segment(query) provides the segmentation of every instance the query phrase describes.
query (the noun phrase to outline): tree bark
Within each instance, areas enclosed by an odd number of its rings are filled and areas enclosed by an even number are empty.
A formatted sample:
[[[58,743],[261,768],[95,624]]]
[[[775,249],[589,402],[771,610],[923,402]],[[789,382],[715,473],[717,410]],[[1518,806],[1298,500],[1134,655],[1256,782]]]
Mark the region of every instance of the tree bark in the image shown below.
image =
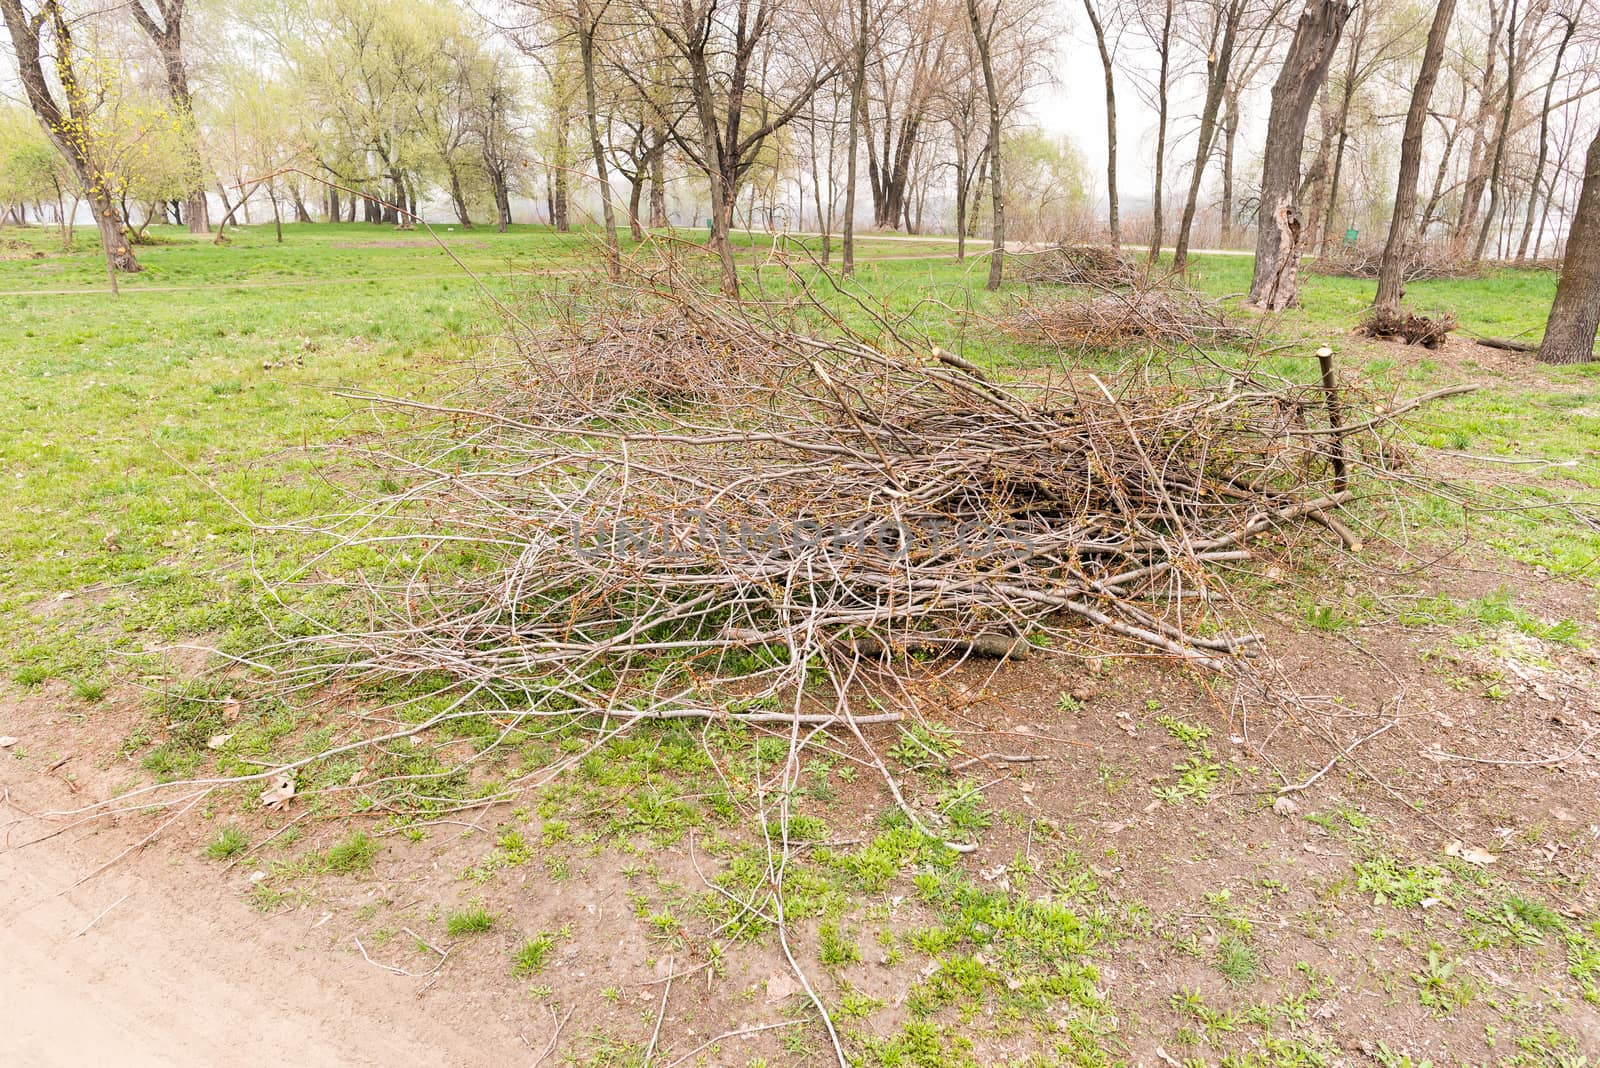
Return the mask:
[[[1301,153],[1309,114],[1324,83],[1341,34],[1352,9],[1350,0],[1311,0],[1300,16],[1283,66],[1273,89],[1261,185],[1261,214],[1249,303],[1272,312],[1298,304],[1297,275],[1302,240],[1299,197]]]
[[[1594,346],[1600,322],[1600,130],[1588,148],[1579,200],[1567,241],[1565,258],[1555,297],[1537,358],[1543,363],[1562,364],[1589,362],[1595,359]]]
[[[461,185],[459,171],[453,164],[448,167],[449,174],[451,199],[460,223],[465,230],[473,227],[464,193]]]
[[[1237,94],[1230,94],[1226,104],[1224,124],[1222,186],[1219,210],[1220,223],[1219,232],[1219,247],[1231,248],[1234,240],[1233,227],[1234,201],[1234,174],[1235,152],[1239,119],[1239,103]]]
[[[1101,59],[1104,74],[1108,156],[1107,166],[1108,222],[1111,242],[1114,248],[1121,248],[1117,176],[1117,126],[1114,69],[1103,26],[1094,5],[1094,0],[1084,0],[1084,6],[1092,27]]]
[[[1553,90],[1560,73],[1563,58],[1577,27],[1577,19],[1562,14],[1567,24],[1556,54],[1554,64],[1544,92],[1540,116],[1539,143],[1535,167],[1531,178],[1526,215],[1515,257],[1517,263],[1525,262],[1530,239],[1533,232],[1544,172],[1548,159],[1548,145],[1549,123]],[[1535,260],[1538,255],[1538,245],[1534,246]]]
[[[1436,81],[1456,0],[1439,0],[1427,38],[1417,81],[1414,86],[1404,128],[1396,198],[1387,239],[1381,259],[1374,307],[1393,312],[1399,308],[1404,266],[1410,254],[1410,236],[1416,204],[1416,189],[1421,160],[1423,134],[1428,108]]]
[[[556,143],[556,157],[550,195],[550,209],[552,224],[557,232],[566,232],[570,230],[569,210],[570,206],[569,194],[568,113],[564,107],[557,110],[555,131]]]

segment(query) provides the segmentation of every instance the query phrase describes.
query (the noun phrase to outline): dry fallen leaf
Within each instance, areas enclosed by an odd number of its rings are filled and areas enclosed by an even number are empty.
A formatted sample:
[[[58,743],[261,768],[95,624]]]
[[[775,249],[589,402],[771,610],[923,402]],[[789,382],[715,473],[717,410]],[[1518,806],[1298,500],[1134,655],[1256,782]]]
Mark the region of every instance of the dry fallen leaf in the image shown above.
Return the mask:
[[[1465,846],[1458,839],[1447,844],[1444,850],[1446,855],[1460,859],[1467,863],[1481,866],[1492,864],[1498,860],[1497,856],[1480,847],[1475,846],[1469,847]]]
[[[765,984],[767,996],[765,1000],[769,1004],[774,1004],[783,1000],[798,992],[802,988],[790,973],[779,971],[771,974],[766,980]]]
[[[19,741],[18,737],[10,736],[4,736],[0,738],[0,749],[10,748],[16,745]]]
[[[260,794],[261,801],[267,808],[275,808],[286,804],[288,800],[295,796],[296,789],[293,774],[283,773],[272,778],[270,786]]]
[[[207,746],[209,749],[216,750],[225,746],[232,736],[231,734],[223,733],[214,735],[208,739]]]
[[[1277,797],[1274,802],[1272,808],[1274,813],[1280,816],[1286,817],[1294,814],[1298,809],[1296,803],[1289,797],[1285,795]]]

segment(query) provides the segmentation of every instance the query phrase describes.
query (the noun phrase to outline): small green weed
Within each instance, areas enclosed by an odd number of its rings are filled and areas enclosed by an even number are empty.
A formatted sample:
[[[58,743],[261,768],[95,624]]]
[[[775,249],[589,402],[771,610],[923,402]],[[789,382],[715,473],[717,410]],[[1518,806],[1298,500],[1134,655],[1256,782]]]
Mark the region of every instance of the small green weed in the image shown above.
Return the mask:
[[[514,977],[523,978],[539,973],[545,967],[555,944],[555,936],[547,932],[541,932],[522,942],[513,955],[511,971]]]

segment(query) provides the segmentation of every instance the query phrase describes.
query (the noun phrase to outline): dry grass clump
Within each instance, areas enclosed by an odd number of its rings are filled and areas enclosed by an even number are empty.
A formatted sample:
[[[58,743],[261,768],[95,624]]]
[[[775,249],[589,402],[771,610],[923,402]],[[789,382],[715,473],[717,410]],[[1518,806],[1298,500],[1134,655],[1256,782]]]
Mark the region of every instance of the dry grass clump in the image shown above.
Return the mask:
[[[40,259],[46,258],[46,253],[33,247],[23,240],[7,237],[0,237],[0,261],[10,261]]]
[[[1112,348],[1144,340],[1176,345],[1241,341],[1253,336],[1249,329],[1229,320],[1221,306],[1183,288],[1142,286],[1130,290],[1104,293],[1094,296],[1023,304],[1002,326],[1010,335],[1021,341],[1054,345]]]
[[[1024,282],[1064,285],[1109,287],[1132,286],[1140,279],[1138,266],[1114,250],[1103,246],[1057,245],[1037,252],[1020,253],[1009,258],[1015,263],[1014,276]]]
[[[1436,349],[1443,345],[1450,332],[1458,327],[1458,321],[1453,313],[1443,312],[1430,316],[1420,315],[1404,309],[1371,308],[1356,327],[1359,334],[1377,339],[1402,341],[1406,344],[1419,344],[1429,349]]]

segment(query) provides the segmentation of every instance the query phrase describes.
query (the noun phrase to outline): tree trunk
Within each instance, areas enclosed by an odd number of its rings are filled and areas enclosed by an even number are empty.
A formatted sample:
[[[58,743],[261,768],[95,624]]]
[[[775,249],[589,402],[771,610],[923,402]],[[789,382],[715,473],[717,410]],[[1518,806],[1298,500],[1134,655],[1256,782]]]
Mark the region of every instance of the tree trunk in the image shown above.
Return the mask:
[[[1101,60],[1104,74],[1108,156],[1107,167],[1108,224],[1112,246],[1121,249],[1117,176],[1117,125],[1113,61],[1107,45],[1104,29],[1094,5],[1094,0],[1084,0],[1085,9],[1092,26]]]
[[[1545,88],[1540,115],[1539,144],[1535,167],[1531,179],[1526,214],[1515,258],[1519,264],[1525,261],[1530,239],[1533,232],[1540,195],[1540,188],[1548,158],[1548,134],[1553,89],[1558,78],[1565,53],[1577,27],[1576,19],[1563,15],[1566,21],[1566,28],[1557,50],[1553,67]],[[1538,256],[1537,244],[1534,248],[1535,260]]]
[[[640,213],[646,176],[642,173],[636,173],[630,183],[630,189],[628,209],[630,233],[633,240],[637,242],[644,239],[644,232]]]
[[[448,166],[451,199],[460,223],[464,229],[471,229],[473,225],[470,218],[468,206],[461,186],[459,170],[453,163]]]
[[[850,113],[847,124],[847,170],[845,200],[841,229],[841,275],[851,276],[854,266],[854,226],[858,158],[858,132],[864,103],[868,23],[868,0],[861,0],[854,14],[856,36],[854,57],[855,63],[850,93]]]
[[[1201,115],[1196,156],[1176,244],[1173,265],[1175,271],[1181,272],[1186,269],[1189,245],[1206,164],[1212,152],[1217,116],[1230,71],[1243,0],[1229,0],[1223,16],[1221,51],[1207,57],[1208,72],[1207,91]]]
[[[1564,264],[1542,342],[1537,357],[1541,362],[1553,364],[1583,363],[1595,360],[1594,347],[1600,320],[1600,130],[1588,148],[1579,200],[1568,236]]]
[[[1261,205],[1250,304],[1273,312],[1298,304],[1297,277],[1302,238],[1299,202],[1300,162],[1307,120],[1324,83],[1345,24],[1352,10],[1350,0],[1312,0],[1300,15],[1285,61],[1273,89],[1261,185]]]
[[[1152,236],[1147,261],[1153,265],[1158,259],[1164,235],[1163,205],[1164,193],[1164,167],[1168,121],[1168,90],[1171,44],[1170,33],[1175,0],[1167,0],[1164,9],[1161,39],[1159,43],[1158,117],[1153,179]]]
[[[283,244],[282,224],[276,191],[269,186],[268,195],[275,227],[276,243]]]
[[[1002,141],[1003,133],[998,85],[991,53],[994,22],[998,17],[998,6],[1003,0],[993,0],[997,6],[986,33],[982,27],[978,9],[978,0],[967,0],[967,10],[982,69],[989,112],[989,141],[990,191],[992,210],[992,250],[986,289],[998,290],[1002,282],[1005,247],[1005,197],[1002,176]]]
[[[569,208],[569,193],[568,114],[564,107],[557,110],[555,131],[556,143],[556,157],[550,195],[550,210],[553,227],[559,232],[570,231]]]
[[[1324,81],[1319,94],[1320,133],[1317,144],[1317,150],[1304,180],[1303,197],[1309,211],[1304,228],[1306,253],[1313,255],[1318,254],[1324,242],[1325,222],[1322,213],[1327,203],[1327,186],[1336,119],[1331,104],[1329,83]]]
[[[1328,176],[1326,205],[1320,246],[1324,254],[1337,239],[1337,207],[1345,152],[1349,138],[1349,115],[1355,91],[1363,34],[1355,35],[1350,44],[1350,52],[1341,93],[1332,166]]]
[[[1223,166],[1220,210],[1219,247],[1231,248],[1233,244],[1234,182],[1235,153],[1239,116],[1238,95],[1230,95],[1225,112],[1225,125],[1223,143]]]
[[[958,150],[956,165],[956,177],[955,202],[957,242],[957,262],[964,262],[966,250],[966,218],[968,207],[967,199],[970,182],[970,172],[967,165],[966,149]]]
[[[1436,81],[1456,0],[1439,0],[1427,38],[1418,79],[1414,87],[1404,126],[1396,199],[1392,214],[1389,232],[1380,262],[1375,308],[1391,311],[1399,310],[1404,266],[1410,254],[1410,235],[1416,203],[1416,188],[1421,159],[1423,134],[1428,108]]]
[[[649,226],[653,228],[663,228],[669,225],[666,207],[664,168],[666,141],[666,134],[662,132],[650,159]]]
[[[592,157],[595,168],[601,201],[608,277],[614,282],[620,280],[620,256],[618,236],[612,201],[606,156],[600,134],[598,115],[598,96],[595,73],[595,41],[596,19],[592,16],[588,0],[577,0],[577,15],[580,52],[583,69],[586,111]]]

